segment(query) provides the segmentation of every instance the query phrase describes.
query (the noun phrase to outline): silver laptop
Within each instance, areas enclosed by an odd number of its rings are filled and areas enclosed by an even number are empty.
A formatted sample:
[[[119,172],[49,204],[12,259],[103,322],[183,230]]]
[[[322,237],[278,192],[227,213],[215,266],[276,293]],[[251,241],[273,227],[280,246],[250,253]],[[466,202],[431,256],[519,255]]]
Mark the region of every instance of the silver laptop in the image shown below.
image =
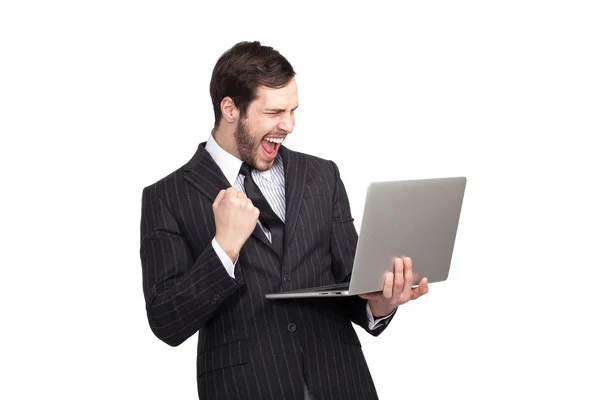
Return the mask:
[[[267,294],[266,298],[274,299],[281,298],[326,297],[352,296],[358,294],[381,291],[384,285],[385,274],[394,270],[393,261],[395,256],[410,256],[413,262],[413,285],[417,285],[423,277],[427,277],[429,283],[444,281],[448,278],[466,184],[466,177],[439,178],[382,182],[374,182],[370,184],[367,191],[359,237],[350,282],[346,283]]]

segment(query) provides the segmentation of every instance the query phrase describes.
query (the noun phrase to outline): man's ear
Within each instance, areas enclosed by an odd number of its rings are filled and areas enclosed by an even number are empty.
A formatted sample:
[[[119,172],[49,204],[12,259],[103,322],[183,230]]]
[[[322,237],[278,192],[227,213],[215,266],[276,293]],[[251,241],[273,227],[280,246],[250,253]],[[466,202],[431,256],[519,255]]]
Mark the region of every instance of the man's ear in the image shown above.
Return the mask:
[[[224,119],[229,123],[234,123],[238,121],[239,115],[239,110],[236,106],[232,98],[227,96],[221,101],[220,105],[221,109],[222,117]]]

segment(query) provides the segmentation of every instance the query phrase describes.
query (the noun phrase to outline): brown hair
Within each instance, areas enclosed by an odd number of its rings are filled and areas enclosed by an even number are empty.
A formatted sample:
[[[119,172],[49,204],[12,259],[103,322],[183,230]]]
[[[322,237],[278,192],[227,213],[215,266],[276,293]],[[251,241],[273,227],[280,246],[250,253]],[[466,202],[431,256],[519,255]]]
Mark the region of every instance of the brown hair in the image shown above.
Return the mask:
[[[232,98],[236,106],[240,111],[241,117],[245,117],[248,105],[256,98],[257,87],[262,86],[270,88],[280,88],[288,84],[295,75],[295,72],[287,59],[271,47],[261,45],[259,41],[249,42],[244,41],[236,44],[221,56],[214,67],[210,83],[210,91],[215,117],[215,128],[217,127],[222,116],[220,106],[221,101],[228,96]]]

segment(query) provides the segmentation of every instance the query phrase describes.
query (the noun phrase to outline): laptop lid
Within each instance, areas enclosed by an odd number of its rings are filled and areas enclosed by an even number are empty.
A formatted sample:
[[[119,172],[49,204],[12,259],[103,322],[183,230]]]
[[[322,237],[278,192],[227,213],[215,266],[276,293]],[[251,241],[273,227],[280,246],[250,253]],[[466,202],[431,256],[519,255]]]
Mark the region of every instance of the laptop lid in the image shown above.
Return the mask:
[[[425,179],[382,182],[373,182],[368,187],[349,291],[349,295],[383,290],[385,274],[389,271],[393,271],[393,260],[395,256],[410,256],[413,262],[413,285],[417,285],[423,277],[427,277],[429,283],[444,281],[448,277],[466,184],[466,177],[450,177]]]

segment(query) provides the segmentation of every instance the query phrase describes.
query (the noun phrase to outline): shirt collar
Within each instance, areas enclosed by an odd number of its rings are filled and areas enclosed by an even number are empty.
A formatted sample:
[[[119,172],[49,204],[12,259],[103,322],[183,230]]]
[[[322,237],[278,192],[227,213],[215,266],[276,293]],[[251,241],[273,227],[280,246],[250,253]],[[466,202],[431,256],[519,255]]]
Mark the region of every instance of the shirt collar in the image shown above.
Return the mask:
[[[215,140],[213,136],[214,130],[209,136],[205,148],[217,165],[222,171],[230,185],[233,186],[238,176],[242,164],[242,160],[225,151]],[[256,171],[268,180],[271,180],[271,169],[262,172]]]

